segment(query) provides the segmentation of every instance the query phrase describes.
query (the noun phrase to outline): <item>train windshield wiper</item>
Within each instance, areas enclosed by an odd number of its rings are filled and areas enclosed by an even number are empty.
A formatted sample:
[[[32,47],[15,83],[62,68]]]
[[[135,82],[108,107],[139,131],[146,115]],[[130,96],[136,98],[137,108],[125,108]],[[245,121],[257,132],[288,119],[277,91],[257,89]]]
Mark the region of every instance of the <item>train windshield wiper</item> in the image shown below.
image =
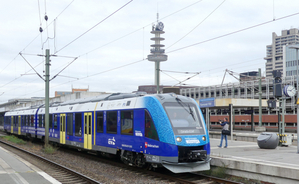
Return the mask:
[[[195,118],[193,112],[193,111],[188,103],[189,110],[191,115],[195,122]]]
[[[176,99],[178,102],[184,109],[185,110],[191,115],[195,122],[195,118],[193,112],[193,111],[188,103],[189,110],[185,108],[186,104],[183,102],[177,97],[176,98]]]

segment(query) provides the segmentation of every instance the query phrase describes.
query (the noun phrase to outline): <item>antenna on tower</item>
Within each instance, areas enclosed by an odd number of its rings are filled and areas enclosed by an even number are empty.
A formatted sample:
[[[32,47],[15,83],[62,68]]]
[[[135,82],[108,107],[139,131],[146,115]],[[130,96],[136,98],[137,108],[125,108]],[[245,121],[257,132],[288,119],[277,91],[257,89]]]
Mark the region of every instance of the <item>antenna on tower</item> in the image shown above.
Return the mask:
[[[159,11],[158,2],[157,5],[157,24],[159,21]]]

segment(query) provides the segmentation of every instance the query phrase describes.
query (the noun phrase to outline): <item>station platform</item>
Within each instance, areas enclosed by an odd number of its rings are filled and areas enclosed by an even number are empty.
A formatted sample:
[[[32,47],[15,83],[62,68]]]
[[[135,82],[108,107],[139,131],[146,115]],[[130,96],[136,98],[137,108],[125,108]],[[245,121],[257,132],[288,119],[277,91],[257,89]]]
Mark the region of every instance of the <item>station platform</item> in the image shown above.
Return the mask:
[[[242,141],[255,142],[257,142],[258,137],[262,132],[249,131],[239,130],[234,130],[233,134],[233,138],[231,139],[230,135],[228,138],[228,140]],[[220,139],[221,135],[221,129],[213,129],[209,130],[209,137],[212,138],[216,138]],[[288,134],[292,136],[293,143],[291,144],[296,145],[297,145],[297,134],[295,133],[291,133],[287,132],[284,134]],[[277,132],[272,132],[275,133],[279,133]]]
[[[218,138],[210,138],[211,152],[212,161],[211,159],[211,166],[219,166],[226,167],[228,174],[271,183],[287,183],[289,184],[294,183],[299,183],[299,155],[297,152],[297,146],[293,145],[286,147],[281,147],[279,146],[275,149],[260,149],[256,141],[255,142],[241,141],[236,139],[232,140],[228,136],[228,148],[223,148],[225,146],[225,139],[222,145],[223,147],[219,149],[220,139]],[[261,133],[248,133],[248,137],[256,137]]]
[[[11,152],[1,147],[0,148],[0,183],[3,184],[54,184],[59,184],[60,182],[50,176],[31,164]]]

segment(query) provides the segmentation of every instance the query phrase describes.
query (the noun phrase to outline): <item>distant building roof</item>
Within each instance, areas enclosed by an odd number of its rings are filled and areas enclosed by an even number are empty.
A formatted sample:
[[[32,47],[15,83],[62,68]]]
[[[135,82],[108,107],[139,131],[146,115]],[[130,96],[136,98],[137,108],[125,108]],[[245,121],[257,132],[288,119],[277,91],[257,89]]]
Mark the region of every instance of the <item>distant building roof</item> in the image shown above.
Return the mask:
[[[156,85],[140,85],[142,86],[138,86],[138,90],[136,91],[141,92],[146,92],[148,94],[155,94],[157,93],[157,89]],[[199,86],[174,86],[179,88],[181,89],[190,88],[196,88]],[[173,87],[170,85],[160,85],[159,90],[160,93],[162,93],[164,87]]]
[[[72,91],[55,91],[55,97],[66,95],[78,92],[88,92],[89,91],[88,87],[87,89],[81,88],[72,88]]]

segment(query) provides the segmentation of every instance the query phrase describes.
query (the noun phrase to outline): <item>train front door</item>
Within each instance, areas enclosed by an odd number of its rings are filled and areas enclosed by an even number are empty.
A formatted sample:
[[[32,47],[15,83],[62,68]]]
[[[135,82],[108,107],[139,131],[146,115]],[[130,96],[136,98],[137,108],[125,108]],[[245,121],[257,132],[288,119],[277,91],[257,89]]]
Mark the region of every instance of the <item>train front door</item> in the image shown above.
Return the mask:
[[[66,127],[65,129],[66,123],[66,115],[64,114],[60,114],[60,142],[61,144],[65,144],[65,138],[66,136],[65,131]]]
[[[92,113],[84,113],[84,148],[87,149],[92,149],[92,135],[91,133]]]

